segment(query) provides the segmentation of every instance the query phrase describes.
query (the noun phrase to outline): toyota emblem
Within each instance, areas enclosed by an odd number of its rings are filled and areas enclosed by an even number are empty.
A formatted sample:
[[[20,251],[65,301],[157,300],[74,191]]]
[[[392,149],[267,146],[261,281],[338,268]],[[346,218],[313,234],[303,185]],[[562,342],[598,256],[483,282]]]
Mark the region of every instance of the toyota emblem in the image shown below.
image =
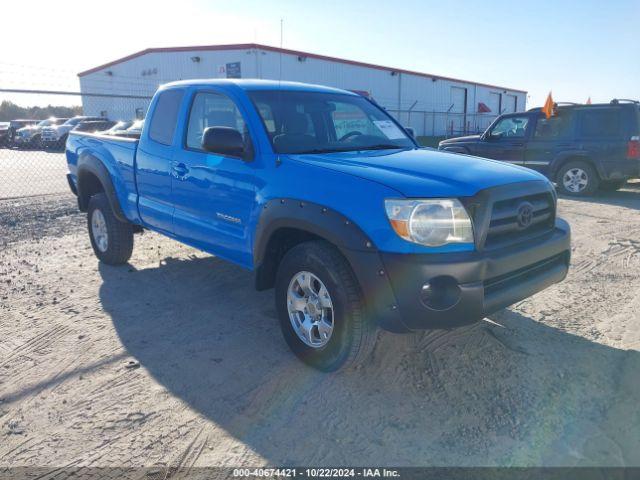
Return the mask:
[[[531,224],[533,219],[533,207],[529,202],[524,202],[519,205],[517,212],[517,224],[520,229],[524,229],[528,228]]]

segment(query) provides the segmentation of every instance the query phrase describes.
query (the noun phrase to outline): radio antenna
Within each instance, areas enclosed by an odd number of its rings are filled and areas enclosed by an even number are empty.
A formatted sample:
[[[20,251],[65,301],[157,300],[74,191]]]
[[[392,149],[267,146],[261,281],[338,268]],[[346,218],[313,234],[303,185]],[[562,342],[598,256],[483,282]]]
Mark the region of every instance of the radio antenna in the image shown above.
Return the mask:
[[[283,38],[283,20],[281,17],[280,22],[280,42],[279,63],[279,82],[281,82],[282,78],[282,58]]]

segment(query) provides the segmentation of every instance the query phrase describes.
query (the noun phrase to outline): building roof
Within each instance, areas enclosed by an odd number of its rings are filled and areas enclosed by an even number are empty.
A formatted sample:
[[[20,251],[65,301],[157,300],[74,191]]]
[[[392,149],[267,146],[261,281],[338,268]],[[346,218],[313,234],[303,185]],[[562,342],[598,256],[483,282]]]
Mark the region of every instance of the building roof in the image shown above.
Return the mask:
[[[211,45],[197,46],[149,48],[132,54],[82,72],[78,73],[79,78],[104,69],[133,59],[147,54],[156,53],[191,52],[234,50],[245,50],[254,49],[263,50],[328,61],[381,70],[408,74],[431,78],[467,83],[499,89],[522,93],[528,93],[524,90],[516,89],[454,78],[409,70],[384,66],[363,62],[328,56],[307,52],[287,49],[254,43],[248,43],[244,44]]]

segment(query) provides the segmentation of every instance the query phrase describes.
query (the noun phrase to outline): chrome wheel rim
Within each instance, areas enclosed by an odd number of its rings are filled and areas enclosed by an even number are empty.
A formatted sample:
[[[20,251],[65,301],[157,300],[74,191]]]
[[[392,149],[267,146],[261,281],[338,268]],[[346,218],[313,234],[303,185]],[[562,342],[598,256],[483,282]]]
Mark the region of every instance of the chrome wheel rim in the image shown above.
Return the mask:
[[[301,271],[293,276],[287,291],[287,306],[291,324],[297,336],[308,346],[314,348],[322,348],[329,342],[334,328],[334,313],[332,301],[327,288],[317,276],[307,271]]]
[[[582,191],[587,187],[589,180],[587,173],[583,169],[579,168],[571,168],[565,172],[562,181],[565,189],[573,193],[578,193]]]
[[[97,247],[101,252],[105,252],[108,248],[108,233],[105,219],[103,213],[99,210],[93,210],[91,221],[92,229],[92,235],[95,243]]]

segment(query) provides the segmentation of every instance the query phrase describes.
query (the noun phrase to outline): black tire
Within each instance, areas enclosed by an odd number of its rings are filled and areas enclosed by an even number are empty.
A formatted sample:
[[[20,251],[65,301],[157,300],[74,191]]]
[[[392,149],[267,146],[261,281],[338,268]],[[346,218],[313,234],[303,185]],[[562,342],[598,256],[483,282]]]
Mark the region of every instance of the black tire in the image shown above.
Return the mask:
[[[615,180],[611,181],[601,181],[600,185],[600,189],[601,191],[610,192],[616,191],[622,188],[627,182],[627,180]]]
[[[31,145],[32,148],[40,150],[43,149],[43,145],[42,140],[40,135],[36,135],[32,140]]]
[[[121,265],[126,263],[130,259],[133,249],[133,225],[127,222],[122,222],[116,218],[107,197],[105,193],[99,193],[91,197],[89,202],[87,216],[89,237],[95,254],[101,262],[111,265]],[[101,213],[106,227],[106,248],[102,248],[97,244],[96,237],[94,230],[94,215],[99,215],[95,212]]]
[[[347,261],[337,249],[328,243],[320,240],[299,244],[286,253],[279,266],[276,278],[275,297],[281,328],[285,339],[290,348],[302,361],[319,370],[327,372],[362,364],[369,356],[375,344],[376,338],[376,326],[366,319],[364,302],[358,282]],[[333,331],[327,344],[319,348],[306,345],[298,336],[290,320],[287,302],[287,294],[290,283],[296,274],[304,271],[311,272],[327,287],[333,306]]]
[[[62,150],[64,151],[66,147],[66,143],[68,136],[68,134],[65,134],[56,142],[55,147],[58,150]]]
[[[558,172],[556,179],[557,187],[560,193],[571,196],[581,197],[594,195],[598,190],[600,183],[600,179],[594,168],[587,162],[577,160],[575,161],[571,161],[563,165]],[[586,185],[582,188],[578,190],[572,190],[567,188],[564,183],[564,178],[566,174],[573,170],[579,171],[583,172],[586,179]]]

